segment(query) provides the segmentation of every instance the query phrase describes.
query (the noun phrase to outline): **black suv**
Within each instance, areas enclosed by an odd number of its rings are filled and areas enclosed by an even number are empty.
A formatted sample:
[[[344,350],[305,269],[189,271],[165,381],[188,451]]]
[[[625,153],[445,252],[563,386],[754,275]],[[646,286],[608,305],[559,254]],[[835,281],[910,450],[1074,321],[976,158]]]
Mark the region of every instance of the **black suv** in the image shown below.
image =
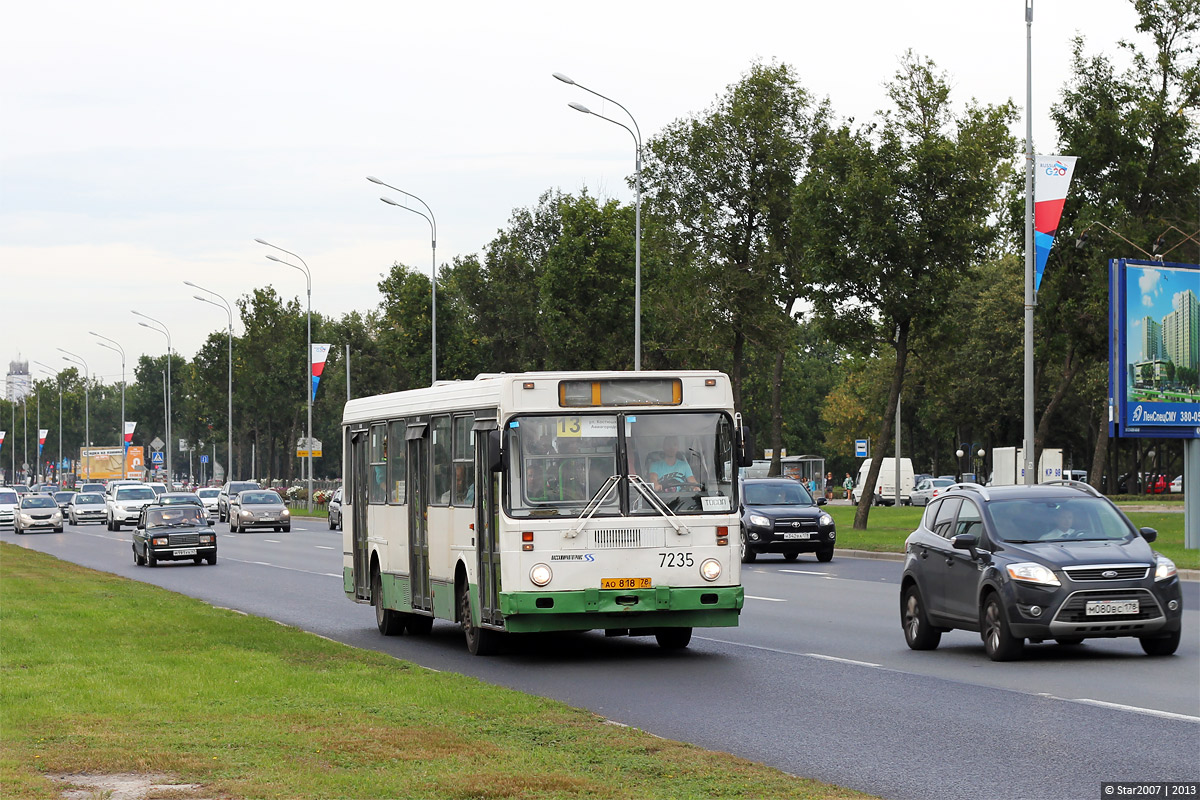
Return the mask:
[[[818,506],[826,504],[824,498],[814,499],[802,484],[790,478],[767,478],[763,479],[744,479],[741,484],[741,559],[743,563],[753,562],[759,553],[780,553],[786,561],[794,561],[801,552],[814,552],[820,562],[829,562],[833,556],[836,537],[835,525],[830,515]]]
[[[1087,484],[1066,481],[1034,486],[983,487],[975,484],[957,484],[928,506],[918,528],[906,539],[906,558],[900,592],[901,623],[910,649],[936,649],[943,631],[955,628],[980,632],[988,656],[997,662],[1019,657],[1027,639],[1036,644],[1052,638],[1062,645],[1079,645],[1085,638],[1133,636],[1148,655],[1171,655],[1180,642],[1182,607],[1181,588],[1174,563],[1149,547],[1158,534],[1152,528],[1137,529],[1117,507]]]

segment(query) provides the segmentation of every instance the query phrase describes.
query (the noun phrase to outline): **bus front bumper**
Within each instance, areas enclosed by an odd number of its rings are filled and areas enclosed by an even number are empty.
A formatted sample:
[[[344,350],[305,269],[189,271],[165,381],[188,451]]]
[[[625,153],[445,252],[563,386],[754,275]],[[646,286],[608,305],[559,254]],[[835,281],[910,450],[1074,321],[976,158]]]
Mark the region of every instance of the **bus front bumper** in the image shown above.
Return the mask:
[[[562,630],[627,629],[670,627],[732,627],[737,625],[740,611],[744,604],[744,588],[739,586],[689,587],[660,586],[641,590],[603,590],[594,588],[585,590],[500,593],[500,607],[506,631],[529,632]]]

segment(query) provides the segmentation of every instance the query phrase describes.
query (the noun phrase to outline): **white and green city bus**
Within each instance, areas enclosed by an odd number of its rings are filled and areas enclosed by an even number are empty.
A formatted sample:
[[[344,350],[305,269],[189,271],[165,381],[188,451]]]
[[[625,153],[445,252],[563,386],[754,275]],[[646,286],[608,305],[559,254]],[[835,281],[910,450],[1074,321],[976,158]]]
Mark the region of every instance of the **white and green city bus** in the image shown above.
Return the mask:
[[[735,411],[728,376],[716,371],[499,374],[348,401],[344,411],[344,591],[355,602],[374,604],[379,630],[386,635],[428,633],[435,618],[460,623],[472,654],[494,651],[501,633],[602,630],[611,635],[654,635],[663,648],[686,648],[694,627],[736,626],[744,600],[738,546],[738,466],[748,462],[753,446]]]

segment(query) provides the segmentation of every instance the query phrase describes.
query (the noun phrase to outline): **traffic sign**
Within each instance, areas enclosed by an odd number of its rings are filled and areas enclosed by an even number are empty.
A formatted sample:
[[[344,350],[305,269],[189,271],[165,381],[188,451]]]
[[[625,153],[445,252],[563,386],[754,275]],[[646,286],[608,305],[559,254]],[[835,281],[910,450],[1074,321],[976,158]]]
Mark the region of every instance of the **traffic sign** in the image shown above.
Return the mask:
[[[864,458],[869,457],[869,439],[857,439],[855,442],[855,458]]]
[[[160,451],[156,451],[151,454],[151,464],[155,466],[162,466],[165,462],[164,453]]]
[[[200,455],[199,460],[201,464],[207,464],[209,460],[209,456],[207,455]]]
[[[150,444],[151,448],[155,450],[161,450],[164,446],[165,442],[163,442],[160,438],[156,436]]]

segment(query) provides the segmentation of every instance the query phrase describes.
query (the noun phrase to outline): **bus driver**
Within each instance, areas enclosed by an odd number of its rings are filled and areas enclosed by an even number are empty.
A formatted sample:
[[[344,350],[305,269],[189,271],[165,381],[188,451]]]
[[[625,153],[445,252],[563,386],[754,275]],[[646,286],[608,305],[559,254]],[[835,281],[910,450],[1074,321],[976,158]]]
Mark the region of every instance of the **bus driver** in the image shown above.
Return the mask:
[[[659,491],[680,491],[685,485],[694,490],[700,488],[688,461],[678,454],[678,437],[672,435],[664,438],[662,455],[648,464],[649,479],[654,488]]]

